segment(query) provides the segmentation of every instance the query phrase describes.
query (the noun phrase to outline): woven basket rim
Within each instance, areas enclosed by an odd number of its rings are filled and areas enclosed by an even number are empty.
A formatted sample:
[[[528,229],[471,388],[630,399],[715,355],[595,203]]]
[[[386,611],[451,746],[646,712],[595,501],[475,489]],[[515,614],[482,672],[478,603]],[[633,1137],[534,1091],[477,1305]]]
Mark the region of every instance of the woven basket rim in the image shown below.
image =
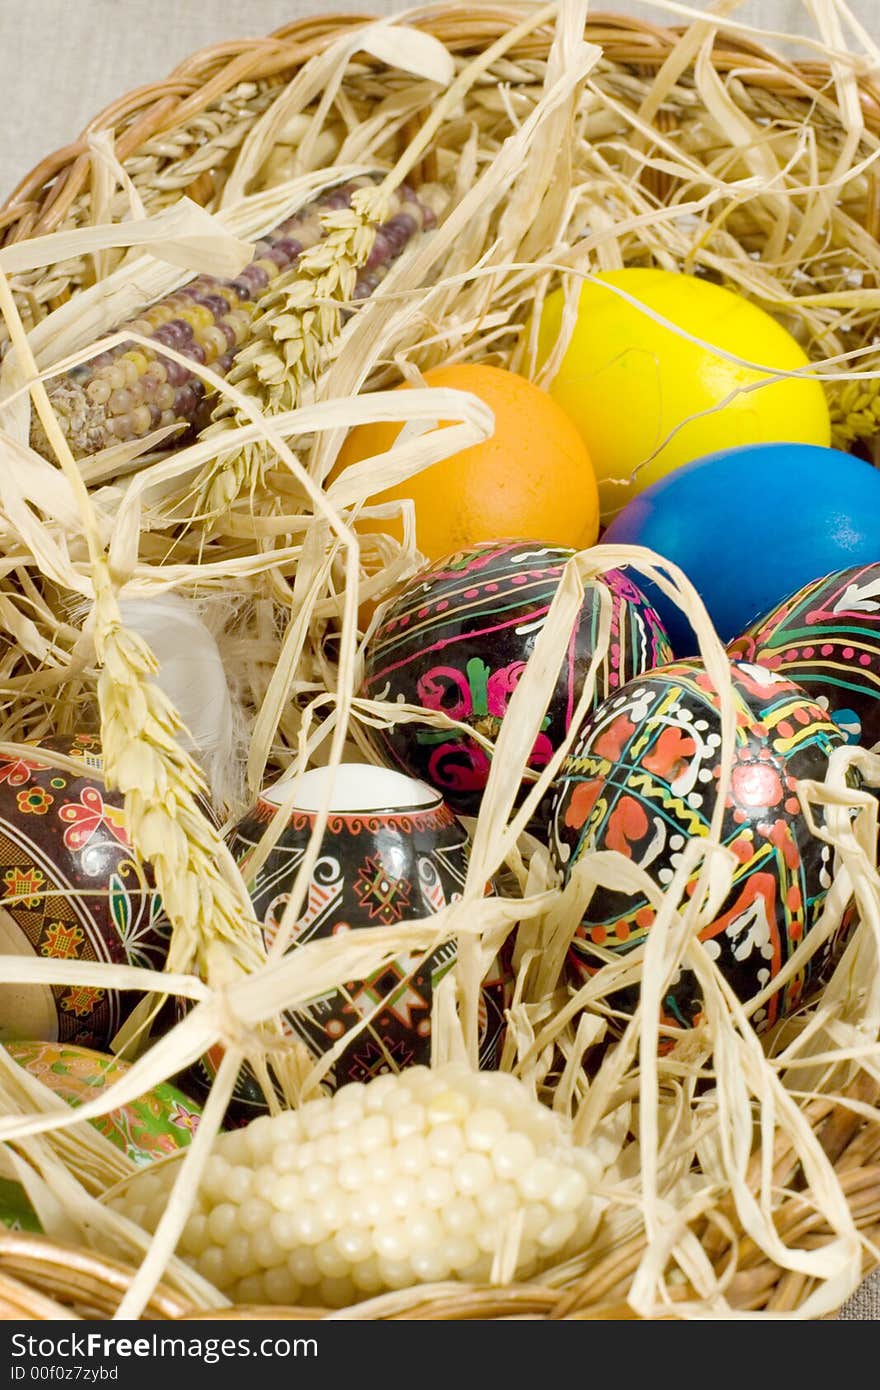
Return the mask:
[[[273,78],[322,51],[345,28],[356,29],[376,21],[369,12],[307,16],[260,38],[226,41],[203,47],[175,66],[165,79],[133,89],[96,113],[76,139],[47,155],[19,181],[0,208],[0,245],[55,230],[84,186],[88,173],[88,140],[98,132],[124,126],[116,141],[116,155],[124,161],[148,140],[207,109],[216,97],[242,81]],[[808,100],[807,92],[820,93],[832,79],[832,68],[826,60],[794,63],[750,40],[725,33],[720,19],[713,46],[713,61],[723,72],[741,68],[745,56],[755,65],[738,73],[740,80],[795,99]],[[603,47],[606,59],[623,66],[659,68],[666,60],[686,26],[663,26],[609,10],[590,15],[585,36]],[[512,0],[508,6],[487,4],[477,12],[470,6],[442,1],[407,13],[406,22],[437,36],[458,52],[509,27],[512,15],[540,8],[536,0]],[[880,84],[867,69],[858,74],[858,85],[867,127],[880,133]],[[455,38],[456,20],[465,27],[460,39]]]
[[[585,1278],[564,1287],[550,1287],[539,1280],[504,1286],[416,1286],[402,1304],[400,1295],[381,1295],[351,1310],[356,1317],[380,1320],[491,1320],[522,1316],[550,1320],[639,1320],[625,1298],[626,1285],[642,1258],[646,1240],[642,1233],[610,1252]],[[87,1306],[95,1317],[112,1317],[136,1273],[134,1267],[120,1260],[35,1235],[0,1231],[0,1316],[48,1320],[65,1316],[70,1305]],[[880,1236],[880,1121],[869,1124],[855,1107],[876,1106],[880,1098],[880,1084],[862,1071],[839,1098],[819,1096],[805,1104],[804,1113],[834,1166],[866,1245],[862,1272],[867,1275],[879,1264],[874,1253]],[[795,1310],[808,1280],[792,1272],[782,1273],[740,1227],[730,1198],[696,1228],[717,1272],[723,1271],[735,1253],[738,1268],[729,1292],[743,1309],[764,1307],[769,1289],[775,1289],[773,1308],[776,1313]],[[145,1312],[160,1320],[215,1319],[311,1320],[327,1318],[333,1310],[310,1307],[234,1306],[210,1310],[197,1308],[161,1284],[154,1292]],[[777,1210],[776,1223],[780,1234],[821,1240],[823,1224],[809,1205],[794,1194]],[[779,1150],[776,1170],[781,1179],[796,1187],[798,1167],[790,1152]],[[694,1297],[694,1290],[683,1284],[671,1292],[672,1303]],[[754,1155],[747,1178],[753,1184],[759,1181],[760,1155]],[[665,1316],[677,1318],[673,1306]]]

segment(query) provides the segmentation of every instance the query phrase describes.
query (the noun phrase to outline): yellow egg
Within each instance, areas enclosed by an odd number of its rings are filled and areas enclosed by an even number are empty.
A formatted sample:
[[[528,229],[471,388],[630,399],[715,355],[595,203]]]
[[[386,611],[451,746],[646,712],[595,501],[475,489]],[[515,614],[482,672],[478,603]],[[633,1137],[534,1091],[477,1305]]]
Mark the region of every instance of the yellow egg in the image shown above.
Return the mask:
[[[469,391],[490,406],[495,416],[495,431],[489,439],[443,460],[401,484],[371,497],[372,504],[410,498],[415,505],[417,546],[432,561],[488,540],[526,539],[564,546],[588,547],[598,536],[598,500],[596,479],[586,448],[574,423],[547,393],[519,375],[486,365],[464,364],[431,369],[424,374],[426,385]],[[332,473],[333,478],[352,463],[390,449],[402,429],[402,421],[359,426],[348,436]],[[402,531],[391,523],[383,523],[381,528],[401,537]],[[360,529],[376,529],[379,523],[363,524]]]
[[[583,285],[573,334],[549,392],[577,424],[597,472],[603,516],[614,514],[636,493],[683,464],[711,452],[743,444],[788,441],[828,446],[830,439],[829,413],[821,383],[807,379],[785,379],[741,366],[663,326],[605,286],[616,286],[682,330],[735,356],[767,368],[789,371],[806,366],[808,359],[794,338],[766,312],[746,299],[712,282],[663,270],[635,268],[605,273]],[[564,304],[562,290],[547,297],[539,328],[539,362],[546,361],[559,334]]]

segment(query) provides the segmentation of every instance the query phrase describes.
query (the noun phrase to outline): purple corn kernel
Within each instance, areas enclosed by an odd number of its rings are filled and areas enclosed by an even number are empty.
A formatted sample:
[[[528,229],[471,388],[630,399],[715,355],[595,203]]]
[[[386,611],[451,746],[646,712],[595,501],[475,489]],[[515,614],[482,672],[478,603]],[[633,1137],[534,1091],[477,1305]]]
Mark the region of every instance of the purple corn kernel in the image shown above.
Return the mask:
[[[338,210],[350,208],[351,206],[352,188],[345,186],[333,191],[321,200],[323,207],[329,210]]]
[[[161,358],[165,369],[167,382],[173,387],[177,387],[182,386],[192,378],[192,374],[184,365],[172,360],[168,358]]]
[[[277,246],[271,246],[264,252],[260,258],[271,261],[281,269],[285,269],[288,266],[289,260],[283,249]]]
[[[386,239],[391,245],[394,256],[399,255],[416,229],[415,221],[407,214],[401,213],[396,215],[383,225],[382,231]]]
[[[154,340],[166,346],[182,351],[191,343],[193,335],[191,326],[182,319],[174,319],[158,327],[153,334]]]
[[[365,267],[369,271],[383,264],[391,257],[391,245],[384,233],[383,229],[379,228],[376,233],[373,245]]]
[[[218,319],[229,313],[231,307],[227,299],[216,293],[203,293],[192,297],[194,302],[208,309]]]
[[[401,231],[389,223],[383,226],[383,234],[388,250],[386,261],[394,260],[399,254],[404,243]]]
[[[381,278],[379,274],[367,271],[358,276],[352,297],[356,299],[360,299],[368,297],[377,287]]]
[[[296,259],[302,254],[303,248],[302,243],[296,239],[291,237],[284,237],[275,242],[274,251],[283,253],[288,263],[292,263]]]
[[[197,397],[192,384],[182,387],[176,394],[173,409],[178,417],[186,418],[192,413],[197,403]]]
[[[245,282],[251,289],[252,293],[257,293],[263,290],[269,282],[269,277],[266,271],[253,263],[246,267],[239,278]]]
[[[130,340],[104,351],[49,384],[50,397],[76,457],[91,453],[124,439],[136,439],[163,422],[173,421],[188,432],[207,421],[213,394],[188,366],[165,357],[163,349],[171,349],[199,365],[211,356],[216,374],[225,376],[250,337],[254,302],[262,297],[275,272],[293,267],[306,248],[319,244],[325,234],[321,214],[351,207],[354,192],[375,185],[366,175],[329,189],[258,242],[254,260],[232,281],[222,281],[204,273],[167,296],[127,326],[155,344],[145,366],[132,369],[145,350]],[[357,275],[352,298],[363,300],[373,292],[417,229],[437,224],[432,209],[422,205],[409,185],[404,184],[393,198],[397,214],[376,230],[369,260]],[[39,451],[52,456],[37,424],[31,438]],[[104,381],[103,369],[110,369],[110,380]],[[111,395],[119,409],[109,406]],[[164,320],[152,328],[153,318]],[[130,398],[126,409],[119,403]]]

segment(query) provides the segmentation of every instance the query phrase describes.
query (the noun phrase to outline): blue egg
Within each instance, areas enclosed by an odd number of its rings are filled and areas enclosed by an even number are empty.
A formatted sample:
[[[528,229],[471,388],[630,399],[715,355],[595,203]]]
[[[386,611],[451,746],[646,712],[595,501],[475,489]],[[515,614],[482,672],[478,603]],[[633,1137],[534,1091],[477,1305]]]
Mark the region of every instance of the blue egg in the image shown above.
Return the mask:
[[[737,447],[706,456],[672,472],[635,497],[615,519],[602,537],[603,542],[644,545],[680,567],[696,587],[723,642],[730,641],[796,589],[831,571],[880,560],[880,472],[859,458],[830,448],[800,444],[778,443]],[[698,644],[688,621],[676,606],[640,577],[638,583],[659,612],[679,659],[696,654]]]

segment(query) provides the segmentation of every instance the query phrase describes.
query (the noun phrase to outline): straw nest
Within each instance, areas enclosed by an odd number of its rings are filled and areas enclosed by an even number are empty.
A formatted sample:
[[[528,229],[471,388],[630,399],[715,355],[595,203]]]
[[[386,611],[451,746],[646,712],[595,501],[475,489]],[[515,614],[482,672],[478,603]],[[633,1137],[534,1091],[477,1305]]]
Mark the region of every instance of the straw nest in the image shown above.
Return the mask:
[[[846,763],[858,765],[866,788],[880,783],[877,756],[853,749],[806,796],[823,810],[839,869],[818,936],[833,932],[853,894],[862,923],[824,996],[762,1042],[694,939],[706,893],[731,871],[711,838],[691,846],[701,885],[689,900],[676,874],[642,960],[642,1007],[617,1042],[606,1036],[603,1005],[623,967],[613,961],[571,1002],[554,973],[580,912],[584,883],[557,891],[543,849],[519,838],[559,759],[516,810],[515,794],[585,580],[624,558],[650,573],[654,556],[596,548],[570,564],[542,640],[546,670],[528,668],[506,720],[475,834],[465,898],[429,921],[359,933],[268,961],[240,875],[200,806],[200,772],[180,747],[178,715],[154,684],[151,652],[121,624],[120,598],[175,592],[215,602],[227,618],[221,640],[249,738],[238,790],[224,811],[233,818],[269,775],[366,751],[365,725],[402,713],[358,700],[359,602],[379,599],[418,565],[405,508],[405,540],[355,534],[350,523],[384,484],[487,434],[488,412],[469,396],[449,392],[441,412],[458,425],[366,463],[344,484],[324,485],[345,428],[388,411],[381,391],[441,360],[481,360],[534,372],[527,322],[550,288],[628,263],[710,273],[772,311],[796,331],[830,394],[837,444],[871,450],[880,412],[880,91],[871,78],[880,56],[840,4],[813,4],[819,26],[792,63],[771,55],[746,26],[701,16],[680,30],[586,12],[586,3],[568,3],[429,7],[392,22],[336,17],[298,23],[265,40],[229,43],[192,57],[164,83],[125,96],[23,182],[0,215],[3,377],[0,490],[1,749],[101,723],[108,783],[124,788],[133,841],[152,864],[174,928],[169,978],[111,966],[84,967],[81,982],[169,990],[196,1002],[190,1014],[78,1117],[101,1112],[156,1083],[219,1039],[227,1049],[201,1128],[180,1170],[179,1197],[193,1193],[242,1056],[260,1070],[269,1057],[293,1104],[317,1092],[323,1073],[281,1036],[278,1012],[394,955],[458,938],[457,1012],[449,995],[435,1022],[435,1059],[476,1056],[475,982],[504,937],[515,936],[520,975],[503,1062],[573,1122],[578,1141],[605,1155],[604,1218],[589,1248],[532,1282],[424,1287],[380,1297],[330,1316],[396,1318],[830,1315],[876,1261],[880,1220],[880,984],[875,798],[846,786]],[[138,309],[200,270],[235,275],[249,256],[246,245],[331,181],[376,170],[378,202],[405,178],[436,192],[440,228],[417,243],[354,316],[343,313],[369,212],[361,208],[339,222],[330,259],[314,270],[314,299],[295,307],[250,373],[221,383],[224,427],[169,455],[152,439],[73,462],[42,385]],[[173,1204],[153,1241],[100,1201],[131,1167],[88,1126],[71,1124],[0,1052],[0,1133],[50,1237],[0,1237],[0,1303],[6,1316],[248,1316],[172,1255],[187,1202]],[[705,1022],[660,1056],[656,1044],[660,991],[684,958],[703,982]],[[724,788],[732,755],[732,702],[723,651],[694,592],[682,577],[667,585],[692,617],[724,707]],[[64,962],[3,960],[7,979],[63,981]],[[58,457],[51,464],[27,447],[33,411]],[[394,410],[436,420],[436,403],[415,389]],[[508,894],[483,901],[482,884],[502,871]],[[584,1048],[603,1043],[600,1065],[582,1070]],[[328,1309],[274,1309],[274,1316],[327,1316]],[[297,912],[308,861],[286,915]],[[615,882],[614,858],[597,872]]]

